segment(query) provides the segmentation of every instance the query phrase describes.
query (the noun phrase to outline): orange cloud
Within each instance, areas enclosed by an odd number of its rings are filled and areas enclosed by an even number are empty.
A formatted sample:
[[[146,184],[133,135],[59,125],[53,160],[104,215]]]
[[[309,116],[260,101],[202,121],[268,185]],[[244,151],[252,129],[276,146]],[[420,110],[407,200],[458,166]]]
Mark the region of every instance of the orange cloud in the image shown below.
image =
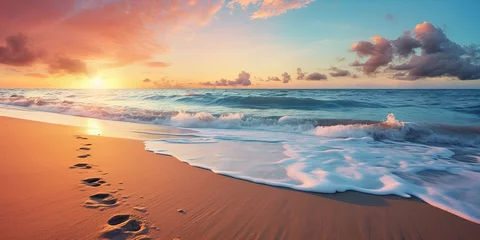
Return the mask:
[[[37,78],[48,78],[48,76],[44,74],[38,73],[28,73],[23,75],[25,76]]]
[[[149,67],[155,67],[162,68],[171,66],[171,64],[170,63],[162,62],[157,62],[153,61],[151,62],[146,62],[145,65]]]
[[[62,54],[82,61],[97,60],[109,63],[102,67],[117,67],[136,62],[150,59],[157,55],[167,52],[168,47],[156,38],[180,26],[189,25],[198,26],[206,23],[220,8],[225,0],[213,0],[208,3],[201,3],[197,1],[161,1],[139,0],[111,1],[103,0],[93,1],[61,0],[2,0],[0,4],[0,37],[4,37],[21,32],[30,38],[37,49],[42,49],[53,55]],[[28,62],[33,62],[33,60],[24,59]]]
[[[49,64],[49,72],[53,74],[58,73],[79,74],[87,74],[88,72],[86,63],[82,61],[77,59],[73,59],[63,56],[56,56]]]

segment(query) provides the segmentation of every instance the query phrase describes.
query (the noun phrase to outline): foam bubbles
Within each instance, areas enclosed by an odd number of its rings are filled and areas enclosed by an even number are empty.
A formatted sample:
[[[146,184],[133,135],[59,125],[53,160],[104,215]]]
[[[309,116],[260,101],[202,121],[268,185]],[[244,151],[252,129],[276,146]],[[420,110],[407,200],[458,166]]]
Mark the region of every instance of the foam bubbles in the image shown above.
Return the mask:
[[[418,197],[430,204],[480,224],[480,189],[477,183],[480,178],[480,166],[464,161],[457,161],[459,153],[445,146],[435,146],[412,142],[404,141],[408,134],[408,125],[396,120],[392,113],[384,123],[369,125],[340,125],[325,127],[317,127],[315,134],[275,132],[255,130],[199,129],[193,138],[198,140],[178,138],[173,144],[171,140],[158,140],[145,142],[147,150],[170,154],[192,165],[210,169],[217,173],[260,183],[291,188],[296,190],[326,193],[344,192],[350,190],[379,195],[393,194],[408,198],[412,196]],[[468,156],[476,161],[479,155],[469,152]],[[190,145],[184,148],[183,144]]]

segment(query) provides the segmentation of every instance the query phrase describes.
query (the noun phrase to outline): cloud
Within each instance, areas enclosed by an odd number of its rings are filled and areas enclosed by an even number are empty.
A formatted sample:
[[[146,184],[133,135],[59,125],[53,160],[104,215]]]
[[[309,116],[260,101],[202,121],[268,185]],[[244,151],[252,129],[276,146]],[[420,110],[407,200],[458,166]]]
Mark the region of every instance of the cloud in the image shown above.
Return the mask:
[[[0,62],[1,64],[17,66],[30,66],[36,63],[46,63],[48,66],[48,72],[52,74],[60,73],[77,74],[87,74],[87,66],[85,62],[77,59],[72,59],[61,55],[57,55],[53,57],[48,57],[46,52],[43,51],[33,50],[29,43],[29,37],[21,33],[14,35],[5,37],[6,46],[0,46]],[[26,76],[42,78],[48,77],[46,75],[38,73],[28,74],[24,75]]]
[[[392,41],[392,43],[396,50],[396,54],[397,54],[402,57],[407,57],[410,55],[415,53],[415,49],[421,47],[421,44],[422,45],[420,41],[412,37],[410,31],[406,31],[403,35]]]
[[[363,69],[365,73],[370,74],[375,72],[380,66],[384,66],[391,62],[393,57],[393,48],[389,40],[379,36],[376,36],[370,39],[375,43],[361,41],[351,46],[351,51],[356,53],[360,57],[370,57],[363,65]]]
[[[171,66],[171,64],[170,63],[162,62],[152,61],[150,62],[146,62],[145,65],[149,67],[163,68]]]
[[[252,84],[250,78],[250,74],[244,71],[243,71],[238,74],[238,75],[237,79],[233,80],[221,79],[214,82],[209,82],[211,81],[200,83],[200,84],[204,86],[208,86],[213,87],[213,86],[226,87],[244,87],[249,86]]]
[[[425,22],[416,26],[413,32],[404,32],[402,36],[394,40],[390,41],[380,37],[373,38],[374,44],[369,42],[361,41],[353,45],[351,50],[361,57],[370,57],[364,64],[363,69],[364,73],[371,73],[375,71],[380,67],[389,64],[388,69],[395,71],[401,71],[402,73],[394,75],[394,79],[411,80],[434,77],[455,77],[461,80],[475,80],[480,79],[480,48],[476,45],[462,46],[450,40],[441,29],[428,22]],[[416,49],[420,51],[417,55]]]
[[[357,60],[356,60],[350,64],[348,65],[355,67],[363,67],[364,65],[364,63],[362,63]]]
[[[21,32],[35,40],[35,46],[54,55],[61,54],[85,61],[94,60],[100,60],[107,63],[100,68],[117,67],[141,61],[147,61],[158,55],[168,52],[168,46],[160,42],[161,37],[171,32],[186,28],[190,29],[206,24],[224,4],[224,0],[196,1],[152,1],[124,0],[120,1],[104,0],[89,1],[67,0],[1,0],[0,5],[0,38]],[[22,61],[15,59],[2,57],[5,63],[13,64],[33,63],[31,55],[21,55],[29,58]]]
[[[332,67],[327,70],[334,71],[330,73],[330,76],[335,77],[341,77],[350,76],[350,72],[347,70],[340,69],[336,67]]]
[[[77,74],[88,74],[87,67],[86,63],[85,62],[78,59],[74,59],[59,55],[60,56],[57,56],[52,60],[48,63],[48,72],[52,74],[60,73]]]
[[[19,33],[20,34],[5,37],[5,46],[0,46],[0,64],[10,65],[15,66],[30,66],[41,57],[41,54],[31,49],[29,45],[29,40],[27,36],[23,34]]]
[[[386,14],[385,17],[386,20],[392,22],[396,22],[396,19],[394,15],[392,14]]]
[[[291,76],[286,72],[285,71],[282,75],[282,82],[285,84],[289,83],[291,80]]]
[[[251,19],[255,19],[260,18],[260,19],[269,18],[275,16],[281,15],[292,9],[297,9],[305,7],[309,4],[316,1],[314,0],[233,0],[228,3],[228,7],[232,9],[232,10],[239,6],[243,9],[247,9],[251,5],[258,9],[251,15]]]
[[[392,75],[392,79],[405,80],[406,80],[405,77],[407,74],[407,72],[397,72]]]
[[[164,77],[159,80],[152,80],[149,78],[145,78],[142,82],[149,85],[143,85],[145,86],[149,86],[152,88],[184,88],[185,86],[180,84],[175,81],[168,79],[165,77]]]
[[[309,74],[306,79],[308,81],[320,81],[327,80],[328,78],[325,74],[317,73],[319,72],[316,72]]]
[[[281,79],[277,77],[269,76],[267,80],[268,81],[281,81]]]
[[[351,76],[351,77],[355,79],[358,78],[358,75],[354,74]]]
[[[260,81],[271,81],[280,82],[280,81],[285,84],[289,83],[292,79],[290,75],[286,72],[283,72],[285,73],[281,74],[281,78],[274,76],[269,76],[267,79],[267,80],[260,79]]]
[[[184,88],[184,86],[172,80],[170,80],[166,78],[161,78],[163,79],[152,81],[153,85],[157,88]]]
[[[48,78],[48,76],[44,74],[38,73],[28,73],[24,74],[24,76],[36,78]]]
[[[250,76],[250,74],[245,72],[246,71],[242,71],[242,72],[238,74],[238,77],[235,81],[236,84],[242,86],[247,86],[251,85]]]
[[[301,69],[302,68],[298,68],[296,69],[297,75],[297,80],[303,80],[305,79],[305,75],[308,73],[304,73]]]

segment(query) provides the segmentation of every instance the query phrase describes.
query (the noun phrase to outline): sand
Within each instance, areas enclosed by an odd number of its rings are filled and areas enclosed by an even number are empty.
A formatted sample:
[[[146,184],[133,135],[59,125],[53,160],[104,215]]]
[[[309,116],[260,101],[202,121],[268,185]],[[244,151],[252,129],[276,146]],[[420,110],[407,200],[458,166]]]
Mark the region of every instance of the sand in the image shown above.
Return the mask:
[[[267,186],[218,175],[210,171],[192,167],[172,157],[158,155],[145,151],[141,141],[87,135],[87,129],[0,117],[0,180],[0,239],[96,239],[101,238],[140,239],[149,237],[153,239],[278,239],[474,239],[480,235],[480,225],[471,222],[431,206],[417,199],[405,199],[393,196],[376,196],[354,192],[331,194],[314,194]]]

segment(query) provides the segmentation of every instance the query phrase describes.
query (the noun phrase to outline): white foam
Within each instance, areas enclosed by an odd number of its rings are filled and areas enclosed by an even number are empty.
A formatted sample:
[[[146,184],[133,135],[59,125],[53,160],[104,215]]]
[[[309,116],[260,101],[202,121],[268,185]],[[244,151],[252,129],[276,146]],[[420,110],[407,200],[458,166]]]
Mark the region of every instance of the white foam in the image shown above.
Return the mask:
[[[213,170],[214,172],[269,185],[286,187],[298,190],[325,193],[343,192],[349,190],[379,195],[393,194],[404,197],[416,196],[432,205],[474,222],[480,223],[480,187],[477,183],[480,178],[480,165],[453,160],[455,153],[445,147],[433,146],[410,142],[389,140],[402,136],[401,128],[405,128],[405,124],[391,117],[385,123],[374,126],[362,125],[336,126],[317,128],[316,135],[293,133],[287,133],[253,130],[240,130],[202,129],[196,134],[198,141],[181,137],[173,141],[167,139],[144,142],[147,150],[170,154],[192,165]],[[381,134],[399,134],[383,141],[375,141],[371,133],[375,131],[385,131]]]

